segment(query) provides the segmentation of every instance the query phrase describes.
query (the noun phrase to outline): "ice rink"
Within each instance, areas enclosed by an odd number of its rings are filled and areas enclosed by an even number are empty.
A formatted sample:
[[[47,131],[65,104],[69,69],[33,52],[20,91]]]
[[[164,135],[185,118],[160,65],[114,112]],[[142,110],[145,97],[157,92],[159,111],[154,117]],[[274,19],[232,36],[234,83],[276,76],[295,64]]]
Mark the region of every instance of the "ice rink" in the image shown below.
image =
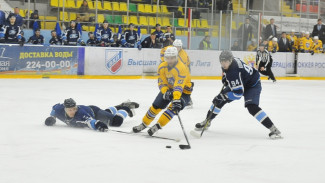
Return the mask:
[[[49,115],[53,105],[71,97],[75,99],[77,104],[88,105],[96,105],[102,108],[116,105],[128,99],[141,103],[140,108],[136,110],[136,117],[128,118],[120,128],[111,128],[116,130],[131,131],[132,126],[140,124],[143,117],[159,91],[156,80],[123,80],[23,79],[0,79],[0,109],[1,113],[0,132],[0,183],[65,183],[69,182],[82,183],[133,183],[216,183],[325,183],[325,122],[323,114],[325,113],[325,81],[310,81],[302,80],[290,81],[280,80],[275,85],[269,81],[262,81],[263,88],[260,106],[270,117],[282,133],[284,139],[278,140],[270,140],[268,136],[269,131],[252,117],[244,107],[243,99],[230,103],[223,108],[220,115],[214,120],[210,128],[201,139],[196,139],[189,134],[195,124],[203,120],[214,96],[221,90],[221,80],[194,80],[195,86],[192,96],[195,108],[182,111],[180,115],[192,146],[191,150],[180,150],[177,145],[186,143],[177,116],[163,130],[159,131],[158,136],[182,139],[180,143],[166,140],[149,138],[139,135],[122,134],[114,132],[102,133],[87,129],[74,129],[57,120],[56,126],[50,127],[45,126],[44,121]],[[164,148],[171,144],[171,149]]]

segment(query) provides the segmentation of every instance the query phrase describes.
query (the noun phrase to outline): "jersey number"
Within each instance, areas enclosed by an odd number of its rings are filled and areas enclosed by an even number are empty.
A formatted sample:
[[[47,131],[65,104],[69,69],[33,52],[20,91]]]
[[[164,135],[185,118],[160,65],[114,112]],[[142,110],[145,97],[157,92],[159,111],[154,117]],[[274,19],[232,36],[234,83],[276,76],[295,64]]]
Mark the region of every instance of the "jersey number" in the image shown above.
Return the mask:
[[[245,64],[243,64],[246,71],[251,75],[253,74],[253,68]]]

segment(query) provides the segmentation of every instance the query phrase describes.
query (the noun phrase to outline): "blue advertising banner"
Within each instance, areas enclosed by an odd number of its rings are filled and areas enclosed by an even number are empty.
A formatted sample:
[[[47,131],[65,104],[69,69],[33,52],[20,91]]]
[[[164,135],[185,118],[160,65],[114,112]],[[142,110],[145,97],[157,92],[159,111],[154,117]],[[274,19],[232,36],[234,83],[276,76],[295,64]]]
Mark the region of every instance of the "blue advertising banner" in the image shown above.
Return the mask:
[[[80,47],[60,47],[38,46],[28,46],[28,45],[21,47],[18,45],[0,45],[0,74],[29,74],[33,75],[37,74],[66,75],[84,75],[84,48]]]

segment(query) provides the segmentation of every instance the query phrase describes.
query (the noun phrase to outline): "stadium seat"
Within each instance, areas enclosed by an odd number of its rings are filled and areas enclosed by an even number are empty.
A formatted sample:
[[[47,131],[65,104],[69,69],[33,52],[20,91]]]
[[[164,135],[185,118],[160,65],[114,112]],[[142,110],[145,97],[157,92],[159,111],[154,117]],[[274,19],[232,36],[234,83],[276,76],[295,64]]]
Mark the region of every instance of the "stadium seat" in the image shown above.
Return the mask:
[[[123,24],[127,24],[127,16],[126,15],[122,15],[122,20]]]
[[[56,25],[56,22],[45,22],[45,24],[44,28],[41,29],[43,29],[54,30]]]
[[[139,25],[143,25],[147,26],[148,25],[148,21],[147,17],[143,16],[140,16]]]
[[[162,26],[170,26],[171,24],[170,23],[170,19],[167,17],[163,17],[162,20]]]
[[[40,21],[41,20],[45,20],[45,16],[39,16]]]
[[[70,22],[72,20],[76,20],[77,16],[76,13],[72,12],[70,12],[69,14]]]
[[[158,24],[162,25],[162,18],[160,17],[158,17],[156,21]]]
[[[59,7],[63,7],[63,3],[64,4],[66,8],[67,4],[66,0],[59,0]]]
[[[57,21],[57,17],[55,16],[46,16],[45,18],[46,20],[50,20]]]
[[[217,30],[213,30],[212,33],[212,37],[218,37],[218,31]]]
[[[136,16],[129,16],[129,24],[132,23],[136,25],[138,25],[138,17]]]
[[[144,4],[138,4],[138,12],[145,13],[145,8]]]
[[[136,4],[132,3],[129,3],[129,11],[133,12],[137,12],[137,9]]]
[[[145,13],[152,13],[152,6],[149,4],[145,4]]]
[[[65,7],[70,8],[76,8],[75,0],[66,0],[67,3]]]
[[[66,12],[62,13],[64,12],[60,11],[60,21],[69,21],[68,13]]]
[[[142,29],[141,27],[141,34],[143,35],[144,34],[148,34],[147,29]]]
[[[126,13],[127,9],[127,3],[123,2],[120,3],[120,7],[119,11],[125,11]]]
[[[166,14],[170,13],[169,12],[166,5],[161,5],[161,12]]]
[[[117,2],[112,2],[112,10],[115,11],[120,11],[119,3]]]
[[[197,36],[205,36],[205,32],[201,31],[198,31],[197,34]]]
[[[232,21],[232,29],[235,30],[237,29],[237,26],[236,21]]]
[[[123,24],[122,20],[122,16],[120,15],[115,15],[114,19],[114,23],[117,24]]]
[[[179,27],[178,23],[178,19],[176,18],[172,19],[170,19],[170,24],[173,25],[174,23],[174,27]]]
[[[87,0],[89,9],[95,9],[94,6],[93,2],[91,0]]]
[[[104,5],[103,9],[106,10],[112,10],[112,7],[111,2],[105,1],[104,0]]]
[[[57,1],[59,0],[51,0],[50,2],[50,6],[54,7],[58,7],[59,2]]]
[[[102,14],[98,14],[97,19],[98,23],[103,23],[105,19],[104,15]]]
[[[201,28],[209,28],[208,22],[207,19],[201,19]]]
[[[180,5],[178,8],[178,11],[182,12],[182,15],[184,15],[183,9]]]
[[[22,9],[19,10],[19,14],[21,17],[25,17],[26,15],[25,11]]]
[[[77,0],[77,2],[76,7],[79,8],[80,8],[83,3],[83,0]]]
[[[89,31],[89,27],[84,25],[83,24],[82,29],[83,31],[87,31],[88,32]]]
[[[182,35],[182,31],[180,30],[176,30],[176,36],[181,36]]]
[[[107,15],[105,18],[106,21],[107,19],[108,23],[114,23],[113,16],[112,15]]]
[[[186,24],[185,24],[185,19],[184,18],[178,18],[178,24],[180,27],[187,27],[188,26],[188,22],[186,21]],[[185,25],[184,24],[185,24]]]
[[[90,32],[94,32],[95,30],[95,26],[89,26],[88,32],[89,31]]]
[[[98,10],[103,10],[102,4],[101,1],[97,1],[97,6]],[[94,1],[94,9],[96,9],[96,1]]]
[[[157,5],[153,5],[152,8],[152,13],[157,13]],[[160,7],[158,5],[158,13],[162,12],[160,11]]]
[[[155,17],[148,17],[149,19],[149,25],[151,26],[155,26],[156,24],[156,22]]]

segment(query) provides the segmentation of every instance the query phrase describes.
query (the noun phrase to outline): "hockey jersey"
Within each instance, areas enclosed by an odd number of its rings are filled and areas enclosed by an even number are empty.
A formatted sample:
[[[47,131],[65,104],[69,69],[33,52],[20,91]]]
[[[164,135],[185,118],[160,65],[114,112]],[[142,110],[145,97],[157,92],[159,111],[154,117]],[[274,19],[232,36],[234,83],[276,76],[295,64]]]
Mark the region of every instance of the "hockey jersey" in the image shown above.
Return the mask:
[[[68,27],[70,28],[66,29],[63,35],[63,37],[67,39],[68,46],[69,45],[77,45],[78,42],[81,37],[80,32],[75,28]]]
[[[44,38],[41,34],[38,38],[36,35],[32,35],[34,36],[31,36],[27,42],[33,44],[44,44]]]
[[[264,68],[269,67],[273,66],[271,65],[272,63],[272,58],[270,54],[267,50],[264,50],[263,52],[259,50],[257,51],[256,60],[256,65],[259,67],[257,68],[266,67]]]
[[[103,41],[101,42],[109,43],[111,38],[112,38],[112,30],[109,28],[105,29],[102,27],[101,27],[97,30],[96,35],[96,37],[98,41]]]
[[[20,34],[21,30],[20,26],[14,25],[9,24],[9,25],[4,26],[3,29],[5,37],[6,42],[17,42],[19,38],[20,39],[21,39],[21,35]]]
[[[134,47],[135,43],[136,43],[138,38],[137,33],[135,30],[131,31],[132,30],[126,30],[124,33],[124,40],[125,38],[126,42],[132,44],[130,45]]]

